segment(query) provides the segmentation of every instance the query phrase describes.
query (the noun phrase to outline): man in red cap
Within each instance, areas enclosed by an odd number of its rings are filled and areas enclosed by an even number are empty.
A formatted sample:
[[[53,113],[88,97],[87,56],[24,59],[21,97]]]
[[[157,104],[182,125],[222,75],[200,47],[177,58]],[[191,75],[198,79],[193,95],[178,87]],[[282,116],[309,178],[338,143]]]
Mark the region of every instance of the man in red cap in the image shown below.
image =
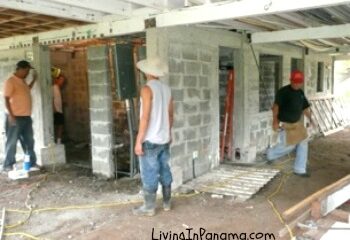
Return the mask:
[[[296,156],[294,166],[294,174],[304,177],[308,177],[311,175],[306,171],[308,155],[308,137],[307,132],[302,121],[302,116],[305,115],[309,120],[312,126],[313,125],[311,117],[310,105],[302,89],[304,81],[304,74],[300,71],[296,70],[291,72],[290,84],[279,89],[276,95],[275,101],[272,108],[273,114],[273,131],[279,131],[279,141],[277,145],[267,150],[267,156],[269,163],[296,150]]]

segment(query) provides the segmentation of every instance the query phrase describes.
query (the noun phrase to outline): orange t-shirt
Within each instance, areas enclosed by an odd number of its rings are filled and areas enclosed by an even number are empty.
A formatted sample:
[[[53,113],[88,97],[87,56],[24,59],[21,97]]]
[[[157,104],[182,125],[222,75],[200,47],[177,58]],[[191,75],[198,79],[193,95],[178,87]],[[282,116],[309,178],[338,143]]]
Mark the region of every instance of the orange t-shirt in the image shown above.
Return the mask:
[[[9,97],[10,99],[10,103],[11,109],[15,117],[16,116],[31,116],[32,108],[32,101],[31,96],[30,89],[26,82],[22,79],[21,79],[14,75],[13,74],[10,78],[5,81],[4,86],[4,97]]]

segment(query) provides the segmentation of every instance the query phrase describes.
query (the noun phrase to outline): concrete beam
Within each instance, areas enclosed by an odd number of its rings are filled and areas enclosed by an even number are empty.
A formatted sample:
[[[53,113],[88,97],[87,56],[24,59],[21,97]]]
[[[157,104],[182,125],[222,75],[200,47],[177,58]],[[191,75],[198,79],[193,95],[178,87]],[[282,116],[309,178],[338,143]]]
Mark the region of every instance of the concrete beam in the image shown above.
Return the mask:
[[[350,0],[310,0],[306,1],[302,0],[296,0],[292,2],[288,0],[274,0],[266,1],[244,0],[226,3],[208,4],[201,6],[188,8],[157,15],[156,18],[157,27],[165,27],[188,24],[211,22],[221,20],[248,17],[281,13],[286,12],[300,11],[317,8],[320,8],[350,3]]]
[[[28,0],[24,1],[8,0],[2,0],[0,3],[0,7],[35,13],[58,17],[83,21],[90,22],[96,22],[100,20],[104,14],[95,10],[90,10],[77,7],[70,5],[63,5],[60,3],[49,2],[45,0]]]
[[[350,37],[350,24],[342,24],[340,25],[336,25],[319,27],[311,28],[304,28],[298,29],[286,30],[267,32],[257,32],[252,34],[252,44],[263,43],[283,42],[292,41],[305,40],[320,39],[335,38]]]

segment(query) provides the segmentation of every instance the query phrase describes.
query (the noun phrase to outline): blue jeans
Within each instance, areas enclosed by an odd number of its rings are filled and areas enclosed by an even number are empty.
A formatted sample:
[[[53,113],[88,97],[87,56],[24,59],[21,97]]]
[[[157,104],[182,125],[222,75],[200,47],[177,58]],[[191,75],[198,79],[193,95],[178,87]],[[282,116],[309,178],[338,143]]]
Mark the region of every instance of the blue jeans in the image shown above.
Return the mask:
[[[308,140],[306,139],[299,143],[295,145],[286,145],[286,133],[283,129],[279,133],[279,143],[275,146],[267,150],[267,158],[270,162],[284,156],[290,153],[294,150],[296,150],[296,156],[294,164],[294,172],[299,174],[306,173],[306,168],[308,156]]]
[[[169,163],[170,155],[169,148],[169,144],[154,144],[148,141],[143,143],[143,149],[144,155],[140,156],[139,157],[140,166],[141,178],[144,191],[151,193],[155,193],[158,188],[158,181],[163,185],[161,186],[169,187],[172,182],[172,175],[170,169]]]
[[[16,156],[17,141],[20,140],[24,153],[29,154],[30,156],[30,161],[32,166],[36,164],[36,155],[34,151],[34,140],[33,135],[32,120],[30,116],[22,117],[16,117],[16,122],[14,126],[9,123],[8,116],[6,116],[6,121],[5,126],[7,141],[6,139],[5,152],[5,156],[4,167],[12,167],[16,163],[15,154]]]

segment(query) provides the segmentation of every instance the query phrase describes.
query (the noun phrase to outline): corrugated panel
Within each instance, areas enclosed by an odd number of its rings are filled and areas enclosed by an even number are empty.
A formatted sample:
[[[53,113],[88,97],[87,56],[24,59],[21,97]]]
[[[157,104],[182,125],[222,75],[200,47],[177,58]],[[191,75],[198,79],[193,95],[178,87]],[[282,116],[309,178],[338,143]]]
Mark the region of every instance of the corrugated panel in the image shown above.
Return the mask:
[[[245,167],[238,167],[222,165],[217,169],[215,169],[210,172],[195,179],[186,184],[186,187],[192,188],[196,191],[222,195],[235,197],[238,200],[244,201],[251,198],[254,195],[264,186],[278,174],[280,170],[259,168]]]

